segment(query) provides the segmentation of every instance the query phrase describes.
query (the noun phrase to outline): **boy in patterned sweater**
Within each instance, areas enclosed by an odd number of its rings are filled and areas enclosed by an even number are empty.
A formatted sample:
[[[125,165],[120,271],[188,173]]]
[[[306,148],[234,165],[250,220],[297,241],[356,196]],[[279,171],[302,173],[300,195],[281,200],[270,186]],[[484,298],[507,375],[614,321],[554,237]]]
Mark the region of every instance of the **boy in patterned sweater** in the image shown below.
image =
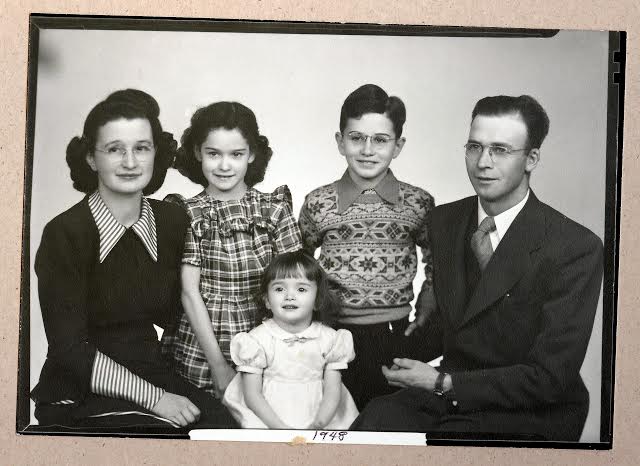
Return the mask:
[[[347,169],[341,178],[333,183],[316,189],[307,195],[301,211],[299,222],[305,249],[312,253],[321,246],[319,261],[331,279],[342,302],[342,309],[338,319],[338,327],[350,330],[353,334],[356,357],[344,374],[344,381],[360,410],[373,398],[390,393],[397,388],[389,386],[381,371],[383,365],[393,368],[393,358],[417,354],[419,342],[410,334],[424,323],[435,306],[432,288],[432,264],[427,224],[434,202],[433,197],[424,190],[397,180],[389,168],[391,161],[399,155],[405,142],[402,131],[406,116],[405,106],[398,97],[390,96],[377,85],[367,84],[353,91],[346,99],[341,110],[339,131],[335,135],[339,151],[347,160]],[[426,277],[415,319],[411,324],[408,320],[414,295],[412,285],[418,266],[416,246],[422,249]]]

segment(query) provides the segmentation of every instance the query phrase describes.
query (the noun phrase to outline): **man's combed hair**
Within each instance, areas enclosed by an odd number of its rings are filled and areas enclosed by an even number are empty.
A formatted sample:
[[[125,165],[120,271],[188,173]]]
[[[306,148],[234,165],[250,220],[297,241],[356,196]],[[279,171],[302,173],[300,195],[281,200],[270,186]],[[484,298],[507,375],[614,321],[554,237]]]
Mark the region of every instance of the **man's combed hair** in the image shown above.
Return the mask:
[[[262,276],[259,292],[257,296],[258,308],[257,324],[261,323],[264,319],[273,317],[272,313],[266,306],[265,301],[268,291],[269,284],[273,281],[279,279],[303,277],[317,285],[317,291],[313,315],[313,319],[324,323],[330,326],[334,324],[341,307],[341,303],[339,299],[330,289],[329,279],[326,273],[318,263],[315,258],[302,250],[284,253],[275,256],[265,270]]]
[[[255,115],[251,109],[237,102],[216,102],[205,107],[198,109],[191,118],[191,126],[184,131],[181,140],[181,144],[174,166],[179,172],[194,182],[207,188],[208,182],[202,171],[201,161],[194,156],[211,131],[221,128],[229,130],[238,129],[247,142],[251,152],[254,156],[253,162],[249,164],[244,180],[247,186],[251,187],[262,181],[272,154],[268,139],[260,133]]]
[[[352,118],[357,119],[361,118],[364,114],[371,113],[385,114],[392,122],[396,138],[400,138],[402,134],[403,126],[406,120],[406,111],[404,103],[400,98],[393,96],[389,96],[383,89],[376,85],[372,84],[365,84],[354,91],[346,98],[341,109],[340,120],[339,124],[340,132],[344,132],[348,119]]]
[[[118,90],[111,94],[103,101],[97,104],[89,113],[85,121],[82,136],[73,138],[69,143],[66,150],[66,160],[69,167],[74,189],[86,193],[94,192],[98,187],[98,175],[88,164],[86,159],[87,155],[94,154],[98,130],[107,123],[122,119],[130,120],[140,118],[149,120],[152,131],[153,142],[155,149],[154,167],[152,177],[149,183],[143,190],[143,194],[148,195],[153,193],[159,189],[163,183],[168,169],[173,163],[176,152],[177,144],[172,135],[163,131],[158,117],[160,112],[159,107],[155,99],[145,92],[134,89]]]
[[[512,114],[517,114],[521,116],[527,128],[528,136],[528,149],[540,148],[544,140],[548,133],[550,124],[548,116],[546,112],[536,99],[528,95],[522,95],[518,97],[510,96],[500,95],[496,96],[485,97],[477,102],[472,112],[472,121],[477,115],[490,116],[496,116]]]

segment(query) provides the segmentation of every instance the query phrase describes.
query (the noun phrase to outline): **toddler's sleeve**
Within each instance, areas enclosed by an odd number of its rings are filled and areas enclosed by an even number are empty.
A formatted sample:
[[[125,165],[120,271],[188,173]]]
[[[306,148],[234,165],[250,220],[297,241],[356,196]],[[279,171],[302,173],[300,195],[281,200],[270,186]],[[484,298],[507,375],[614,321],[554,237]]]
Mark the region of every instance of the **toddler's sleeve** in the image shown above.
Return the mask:
[[[347,368],[349,362],[353,360],[355,357],[352,334],[348,330],[340,329],[336,331],[332,347],[327,356],[327,369],[338,370],[342,370]]]
[[[232,359],[236,365],[237,372],[245,372],[258,374],[262,373],[267,364],[266,355],[265,351],[261,344],[253,337],[247,333],[242,332],[235,335],[232,340],[230,346],[230,351]]]

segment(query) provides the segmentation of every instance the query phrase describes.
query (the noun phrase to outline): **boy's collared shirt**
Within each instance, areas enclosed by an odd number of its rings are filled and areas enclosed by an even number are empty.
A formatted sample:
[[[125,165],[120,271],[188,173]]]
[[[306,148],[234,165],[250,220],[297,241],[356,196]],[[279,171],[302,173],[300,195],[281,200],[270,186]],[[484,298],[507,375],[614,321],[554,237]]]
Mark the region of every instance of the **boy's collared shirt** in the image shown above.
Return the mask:
[[[337,181],[336,186],[338,197],[338,213],[341,214],[350,206],[354,203],[357,198],[366,190],[357,185],[351,177],[348,170],[345,171],[341,179]],[[399,199],[399,182],[393,174],[390,168],[383,179],[372,189],[384,200],[389,203],[394,205],[398,203]]]

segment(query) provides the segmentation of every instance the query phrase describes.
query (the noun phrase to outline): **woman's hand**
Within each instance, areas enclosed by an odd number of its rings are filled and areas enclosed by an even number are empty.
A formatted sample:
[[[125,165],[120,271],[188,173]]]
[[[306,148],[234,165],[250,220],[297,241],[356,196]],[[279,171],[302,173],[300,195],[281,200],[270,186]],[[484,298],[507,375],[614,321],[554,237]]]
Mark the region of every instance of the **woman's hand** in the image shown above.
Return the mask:
[[[170,420],[181,426],[186,426],[195,422],[200,418],[200,411],[188,398],[168,392],[165,393],[151,410],[154,414]]]
[[[213,377],[215,386],[215,391],[219,398],[222,398],[226,389],[236,374],[235,370],[225,361],[212,366]]]

